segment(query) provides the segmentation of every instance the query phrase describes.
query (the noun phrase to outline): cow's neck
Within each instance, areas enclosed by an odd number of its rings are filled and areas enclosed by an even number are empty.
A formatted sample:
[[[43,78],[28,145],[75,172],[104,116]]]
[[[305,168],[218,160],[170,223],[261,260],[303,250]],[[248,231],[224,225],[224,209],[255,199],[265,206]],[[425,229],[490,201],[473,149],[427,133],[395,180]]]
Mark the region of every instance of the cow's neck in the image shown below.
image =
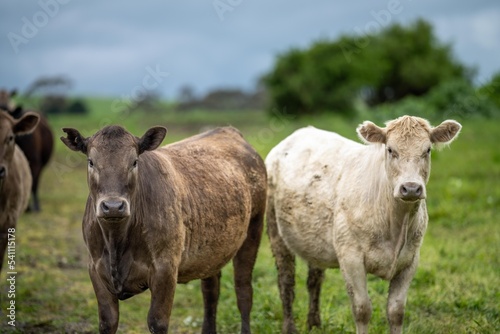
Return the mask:
[[[128,248],[130,228],[129,221],[121,223],[114,223],[110,224],[104,223],[100,223],[102,233],[108,256],[108,268],[111,278],[112,283],[117,292],[122,291],[124,279],[126,279],[126,274],[124,277],[121,269],[123,266],[122,262],[126,263],[127,261],[125,252]]]
[[[394,245],[393,252],[393,258],[389,277],[393,277],[397,266],[397,262],[401,253],[407,242],[409,231],[414,228],[415,217],[421,205],[421,200],[413,203],[405,203],[399,200],[393,199],[391,205],[389,221],[392,243]]]
[[[99,222],[101,229],[105,245],[110,256],[110,260],[111,264],[116,264],[116,262],[119,262],[121,256],[129,241],[130,226],[129,221],[124,222],[116,223]]]

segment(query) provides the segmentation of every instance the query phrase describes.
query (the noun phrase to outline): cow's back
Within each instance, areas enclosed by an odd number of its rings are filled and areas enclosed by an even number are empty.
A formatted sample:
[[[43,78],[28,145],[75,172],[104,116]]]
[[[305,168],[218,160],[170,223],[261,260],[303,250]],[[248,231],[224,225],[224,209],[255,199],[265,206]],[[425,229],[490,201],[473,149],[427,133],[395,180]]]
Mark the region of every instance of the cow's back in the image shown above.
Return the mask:
[[[236,129],[226,127],[213,130],[161,148],[151,152],[164,161],[165,173],[171,173],[176,195],[174,200],[177,204],[176,210],[181,210],[180,216],[184,226],[184,249],[182,261],[179,270],[179,281],[187,281],[196,278],[211,276],[232,258],[245,239],[251,217],[264,210],[266,195],[266,170],[261,158]],[[206,261],[209,253],[211,261]]]

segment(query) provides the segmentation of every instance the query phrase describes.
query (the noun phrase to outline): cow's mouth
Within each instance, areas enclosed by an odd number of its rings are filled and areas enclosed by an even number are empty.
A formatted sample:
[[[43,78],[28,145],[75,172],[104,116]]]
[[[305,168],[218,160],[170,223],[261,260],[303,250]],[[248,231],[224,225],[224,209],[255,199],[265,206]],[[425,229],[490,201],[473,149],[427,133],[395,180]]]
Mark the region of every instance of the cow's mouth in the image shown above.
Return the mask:
[[[113,223],[120,223],[125,221],[130,217],[128,216],[102,216],[97,218],[102,222]]]

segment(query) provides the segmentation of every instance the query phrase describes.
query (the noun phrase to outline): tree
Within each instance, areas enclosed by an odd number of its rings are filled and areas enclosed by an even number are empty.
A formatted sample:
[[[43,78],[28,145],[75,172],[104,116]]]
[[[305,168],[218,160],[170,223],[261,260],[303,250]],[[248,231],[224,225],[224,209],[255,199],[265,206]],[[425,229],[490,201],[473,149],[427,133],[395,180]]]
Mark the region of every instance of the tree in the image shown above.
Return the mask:
[[[434,35],[431,25],[422,19],[407,27],[395,24],[375,34],[360,36],[345,35],[333,41],[327,40],[316,41],[310,48],[304,50],[292,49],[278,56],[273,69],[261,78],[267,88],[271,106],[286,110],[292,114],[312,114],[325,111],[332,111],[348,115],[352,112],[355,99],[362,99],[370,105],[396,101],[410,95],[417,96],[423,95],[442,82],[458,79],[470,82],[474,74],[474,70],[466,67],[454,59],[450,46],[439,42]]]
[[[458,79],[471,82],[476,70],[468,68],[454,59],[450,45],[440,43],[434,35],[432,26],[423,20],[419,20],[406,28],[397,24],[389,27],[373,38],[373,44],[365,50],[365,57],[369,57],[371,53],[376,53],[383,65],[373,89],[373,94],[366,100],[371,104],[377,104],[385,102],[397,101],[409,95],[422,96],[441,83]]]
[[[478,91],[480,95],[483,95],[490,99],[495,105],[498,108],[500,108],[500,72],[496,72],[492,77],[490,81],[480,87]]]

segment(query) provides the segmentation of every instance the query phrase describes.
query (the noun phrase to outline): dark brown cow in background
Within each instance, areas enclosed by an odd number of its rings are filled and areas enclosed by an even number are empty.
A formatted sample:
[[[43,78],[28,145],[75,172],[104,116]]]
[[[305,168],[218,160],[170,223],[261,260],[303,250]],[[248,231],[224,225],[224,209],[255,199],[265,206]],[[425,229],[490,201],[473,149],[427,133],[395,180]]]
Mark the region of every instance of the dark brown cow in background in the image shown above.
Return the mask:
[[[31,190],[32,196],[32,202],[28,208],[32,211],[40,212],[40,207],[38,193],[38,187],[42,170],[48,163],[52,154],[54,143],[53,133],[45,117],[40,115],[40,120],[39,124],[31,134],[16,138],[16,143],[24,153],[29,162],[30,169],[33,181]],[[0,108],[7,112],[16,119],[18,119],[27,112],[20,107],[15,105],[11,99],[16,94],[15,90],[8,92],[4,90],[0,90]]]
[[[15,143],[15,138],[24,134],[31,132],[37,125],[39,118],[35,113],[27,113],[19,120],[14,119],[6,113],[0,111],[0,269],[1,269],[8,241],[8,234],[14,234],[17,220],[20,214],[25,210],[28,203],[31,184],[31,177],[27,160],[22,152]]]
[[[167,129],[160,127],[150,128],[140,139],[118,126],[108,126],[86,139],[76,129],[66,128],[67,137],[60,138],[70,149],[84,153],[88,159],[88,175],[89,195],[83,220],[84,239],[90,254],[89,271],[98,302],[100,333],[115,333],[118,327],[118,300],[124,300],[149,288],[151,292],[151,304],[148,316],[148,325],[151,333],[167,333],[176,284],[201,279],[205,310],[202,333],[216,333],[216,312],[219,295],[221,268],[233,258],[236,297],[242,320],[241,333],[250,333],[250,313],[252,305],[252,274],[262,233],[266,199],[266,170],[262,159],[237,130],[230,128],[219,128],[158,149]]]

